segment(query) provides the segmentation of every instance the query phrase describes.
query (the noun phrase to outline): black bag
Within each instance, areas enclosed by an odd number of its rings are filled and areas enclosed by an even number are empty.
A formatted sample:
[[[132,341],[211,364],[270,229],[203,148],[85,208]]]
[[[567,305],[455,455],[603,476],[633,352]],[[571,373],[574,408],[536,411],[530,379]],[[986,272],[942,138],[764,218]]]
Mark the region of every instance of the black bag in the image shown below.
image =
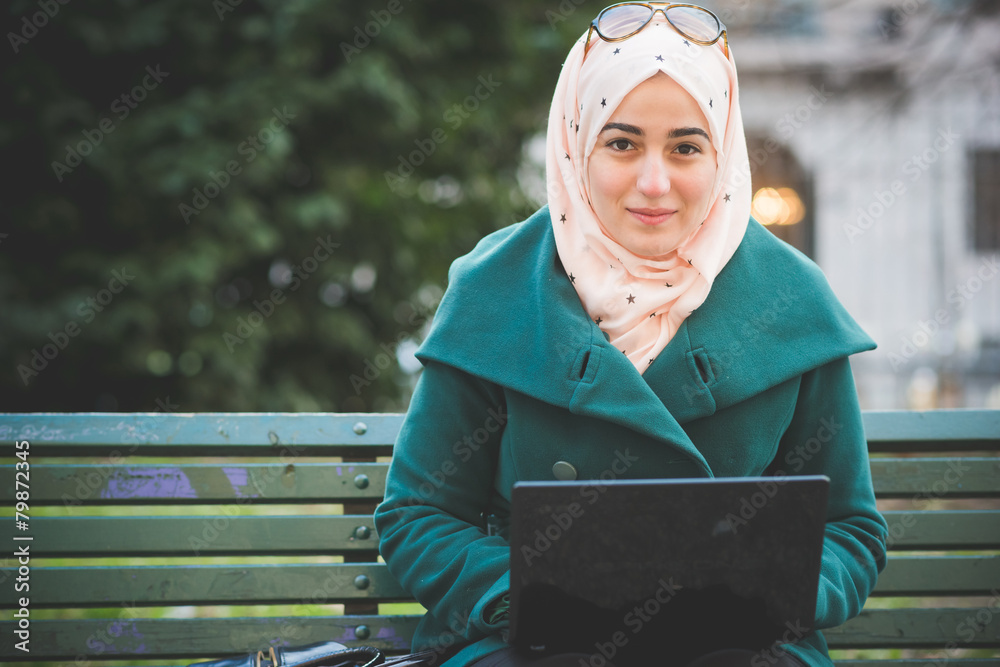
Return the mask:
[[[431,651],[388,658],[377,648],[368,646],[349,648],[337,642],[327,641],[300,647],[270,647],[267,652],[261,651],[244,656],[204,662],[194,663],[188,667],[376,667],[420,667],[435,654]]]

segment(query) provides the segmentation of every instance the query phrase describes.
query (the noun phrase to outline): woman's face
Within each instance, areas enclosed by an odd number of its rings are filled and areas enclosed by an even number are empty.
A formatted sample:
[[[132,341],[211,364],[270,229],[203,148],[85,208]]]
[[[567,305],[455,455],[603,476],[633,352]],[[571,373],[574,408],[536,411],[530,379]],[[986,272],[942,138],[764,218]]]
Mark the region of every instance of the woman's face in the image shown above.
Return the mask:
[[[613,239],[637,256],[660,256],[673,251],[707,217],[709,200],[717,168],[717,155],[710,139],[708,124],[696,101],[674,80],[661,72],[641,83],[624,98],[600,133],[589,161],[588,171],[592,206],[601,223]]]

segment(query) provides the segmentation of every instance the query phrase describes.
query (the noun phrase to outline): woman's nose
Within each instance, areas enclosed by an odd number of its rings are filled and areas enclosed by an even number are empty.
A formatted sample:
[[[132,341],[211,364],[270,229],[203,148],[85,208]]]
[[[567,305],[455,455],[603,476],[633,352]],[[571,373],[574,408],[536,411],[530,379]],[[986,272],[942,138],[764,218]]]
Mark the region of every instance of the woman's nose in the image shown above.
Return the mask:
[[[641,163],[637,184],[638,191],[648,198],[653,199],[663,196],[670,190],[670,176],[668,167],[659,155],[651,155]]]

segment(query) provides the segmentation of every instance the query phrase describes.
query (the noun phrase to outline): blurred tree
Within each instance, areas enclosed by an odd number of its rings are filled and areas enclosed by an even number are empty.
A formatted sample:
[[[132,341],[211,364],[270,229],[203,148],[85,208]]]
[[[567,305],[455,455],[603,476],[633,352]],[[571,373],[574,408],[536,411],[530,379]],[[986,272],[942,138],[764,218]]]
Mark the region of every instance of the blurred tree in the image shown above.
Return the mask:
[[[0,80],[0,143],[9,168],[0,188],[7,219],[0,231],[0,357],[6,361],[0,381],[3,411],[156,410],[209,411],[355,411],[404,409],[410,382],[397,363],[395,349],[418,341],[445,285],[448,264],[488,233],[535,209],[517,182],[526,139],[542,130],[561,61],[600,4],[428,0],[319,1],[315,0],[167,0],[67,3],[17,0],[9,4],[6,36],[11,53]]]

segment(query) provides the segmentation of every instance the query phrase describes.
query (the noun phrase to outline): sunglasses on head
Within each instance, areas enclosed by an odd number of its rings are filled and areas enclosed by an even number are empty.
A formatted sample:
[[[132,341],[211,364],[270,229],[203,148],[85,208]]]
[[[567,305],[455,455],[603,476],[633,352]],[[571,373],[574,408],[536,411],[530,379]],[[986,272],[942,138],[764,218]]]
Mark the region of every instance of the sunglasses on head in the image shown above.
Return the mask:
[[[688,4],[664,3],[623,2],[607,7],[592,21],[585,46],[585,53],[589,50],[591,38],[596,33],[603,41],[614,42],[625,40],[638,33],[650,23],[657,12],[661,12],[669,25],[677,32],[690,41],[703,46],[714,44],[722,37],[725,56],[729,57],[728,39],[725,26],[717,16],[709,10],[699,6]]]

